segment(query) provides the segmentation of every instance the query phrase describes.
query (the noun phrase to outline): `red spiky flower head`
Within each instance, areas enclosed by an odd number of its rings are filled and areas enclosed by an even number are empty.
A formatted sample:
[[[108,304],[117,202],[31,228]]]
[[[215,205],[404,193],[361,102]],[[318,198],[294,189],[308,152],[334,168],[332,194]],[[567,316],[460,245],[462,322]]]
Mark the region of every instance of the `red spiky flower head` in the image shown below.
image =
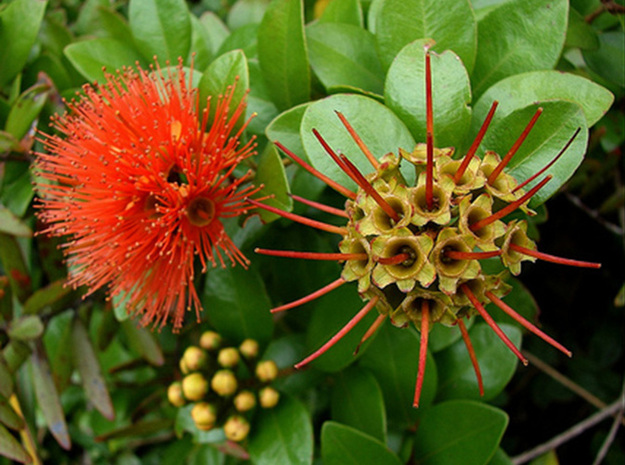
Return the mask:
[[[192,88],[181,64],[167,72],[128,68],[114,75],[107,75],[104,84],[85,85],[83,97],[68,104],[69,112],[53,119],[51,124],[63,137],[44,135],[42,139],[47,153],[36,153],[37,188],[41,198],[39,216],[47,225],[43,232],[69,238],[64,246],[70,273],[69,284],[75,287],[85,285],[90,293],[107,286],[110,296],[125,298],[127,312],[143,315],[142,323],[164,324],[172,318],[175,329],[181,326],[185,310],[193,308],[199,314],[201,306],[194,284],[194,256],[198,256],[204,271],[208,264],[225,266],[225,262],[246,266],[248,261],[226,234],[221,219],[243,214],[247,207],[244,198],[257,190],[252,186],[243,186],[247,176],[236,179],[232,173],[241,161],[253,154],[254,142],[240,143],[239,139],[246,125],[235,127],[245,110],[245,102],[232,102],[234,85],[219,99],[211,123],[209,119],[209,102],[199,102],[197,90]]]

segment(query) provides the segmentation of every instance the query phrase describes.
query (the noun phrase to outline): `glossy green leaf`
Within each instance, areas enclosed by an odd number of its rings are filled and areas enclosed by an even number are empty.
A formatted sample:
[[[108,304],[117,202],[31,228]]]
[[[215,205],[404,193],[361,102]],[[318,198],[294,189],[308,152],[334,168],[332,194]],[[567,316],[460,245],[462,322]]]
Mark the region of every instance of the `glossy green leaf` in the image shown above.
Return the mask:
[[[34,314],[41,313],[49,307],[59,303],[62,303],[65,297],[73,292],[71,286],[66,285],[68,280],[62,279],[51,283],[44,287],[40,288],[32,294],[24,304],[23,312],[27,314]]]
[[[344,154],[365,174],[372,172],[373,168],[334,112],[341,111],[375,157],[379,158],[390,152],[397,154],[400,147],[411,152],[416,144],[409,131],[393,112],[383,105],[372,99],[358,95],[338,94],[312,103],[305,111],[300,130],[303,146],[312,165],[318,170],[344,186],[355,191],[357,186],[336,164],[323,148],[311,130],[316,129],[335,152]],[[404,163],[404,174],[410,185],[414,180],[414,169],[409,169]]]
[[[14,411],[7,401],[0,400],[0,423],[14,430],[19,430],[24,428],[24,422],[23,418]]]
[[[462,337],[460,330],[456,327],[451,327],[440,324],[435,324],[430,331],[428,341],[428,349],[433,353],[438,352],[448,347]],[[470,328],[473,324],[476,318],[471,318],[465,322],[465,327]]]
[[[22,220],[15,215],[8,209],[0,205],[0,232],[13,236],[28,237],[32,237],[32,232],[29,226],[25,224]]]
[[[120,323],[125,333],[128,344],[134,351],[142,356],[146,361],[155,366],[161,366],[164,362],[164,357],[161,349],[155,337],[149,329],[141,326],[137,326],[137,322],[129,319]]]
[[[565,43],[565,47],[580,48],[586,50],[596,50],[599,46],[599,42],[597,34],[593,27],[585,21],[583,16],[571,7],[569,10],[569,14],[567,31]]]
[[[270,0],[237,0],[228,13],[227,20],[227,24],[230,29],[234,30],[249,24],[256,24],[260,23]]]
[[[131,66],[138,62],[144,64],[145,62],[139,53],[130,45],[114,39],[106,38],[95,39],[75,42],[67,46],[64,50],[64,54],[72,64],[87,80],[103,82],[105,79],[104,67],[108,73],[114,73],[126,66]]]
[[[599,34],[599,46],[597,50],[583,50],[583,56],[585,61],[589,68],[600,76],[621,88],[625,88],[625,73],[622,72],[625,67],[625,33],[622,31],[610,31]]]
[[[0,232],[0,260],[4,271],[10,282],[13,294],[22,302],[30,295],[31,289],[31,281],[21,249],[15,237]]]
[[[346,370],[337,374],[332,387],[331,398],[331,416],[333,420],[352,427],[386,444],[386,416],[382,391],[374,376],[366,370],[361,368],[352,366]]]
[[[357,26],[339,23],[320,23],[307,26],[306,33],[311,65],[313,70],[326,89],[338,86],[351,86],[379,94],[383,93],[383,86],[384,72],[376,52],[374,36],[369,32]]]
[[[553,68],[558,61],[565,39],[568,14],[568,2],[564,0],[513,0],[492,11],[478,22],[478,49],[472,81],[474,95],[481,96],[491,85],[508,76],[529,71]]]
[[[268,7],[258,30],[258,53],[261,70],[268,90],[276,106],[281,111],[309,100],[310,94],[310,76],[303,24],[303,5],[302,0],[273,0]]]
[[[218,57],[232,50],[242,50],[249,59],[254,58],[257,54],[257,38],[259,26],[258,24],[249,24],[247,25],[235,30],[226,37],[223,40],[216,54]]]
[[[38,338],[43,334],[44,326],[40,318],[35,315],[26,315],[19,317],[12,320],[7,332],[10,338],[25,341],[33,340]]]
[[[535,323],[539,313],[538,305],[530,292],[520,280],[513,278],[509,278],[505,281],[512,286],[511,291],[502,299],[520,315],[530,322]],[[524,332],[527,331],[517,322],[512,318],[506,314],[495,305],[491,303],[486,308],[489,313],[496,321],[516,326]]]
[[[349,24],[363,28],[363,14],[362,7],[359,0],[330,0],[327,4],[318,20],[319,23],[323,23],[327,22],[336,23]]]
[[[16,0],[9,3],[0,12],[0,57],[0,88],[10,82],[24,67],[37,37],[48,1],[34,0]]]
[[[288,149],[294,153],[299,157],[307,158],[302,143],[300,135],[300,127],[305,112],[309,104],[303,104],[294,107],[282,113],[272,120],[266,128],[266,137],[273,142],[277,141],[281,143]]]
[[[0,354],[0,395],[5,398],[9,398],[13,391],[14,383],[12,374],[2,356]]]
[[[324,465],[358,465],[366,463],[381,465],[399,465],[402,463],[396,455],[382,442],[354,428],[331,421],[328,421],[323,424],[321,435],[321,454]]]
[[[264,136],[267,127],[273,119],[277,117],[279,112],[272,101],[266,89],[258,61],[257,59],[248,61],[250,80],[250,92],[247,98],[247,103],[246,118],[249,119],[253,116],[247,127],[247,131],[258,136]]]
[[[73,357],[72,325],[73,319],[73,312],[67,312],[57,316],[49,320],[43,339],[50,363],[56,387],[59,392],[63,392],[70,382],[70,378],[74,370]]]
[[[415,436],[414,449],[415,453],[414,458],[419,464],[428,465],[485,465],[494,454],[500,442],[508,423],[508,416],[501,410],[491,406],[472,401],[448,401],[434,406],[426,410],[421,419]]]
[[[113,421],[115,414],[111,399],[102,374],[102,370],[96,354],[94,350],[85,326],[79,318],[74,318],[72,332],[74,364],[80,374],[81,379],[87,398],[100,413],[107,419]]]
[[[130,27],[137,47],[146,60],[151,61],[155,55],[160,63],[164,64],[168,61],[175,65],[179,57],[185,59],[188,55],[191,42],[192,27],[189,12],[185,0],[130,0],[128,14]]]
[[[198,69],[203,69],[207,67],[211,61],[214,54],[210,47],[210,39],[206,30],[198,18],[194,15],[190,15],[191,25],[192,29],[191,36],[191,44],[189,53],[189,57],[185,61],[190,63],[193,62],[194,67]]]
[[[272,409],[260,410],[257,415],[254,427],[250,435],[249,444],[249,451],[252,461],[257,465],[273,465],[277,464],[288,465],[311,464],[313,456],[313,433],[310,415],[306,408],[298,401],[288,396],[282,395],[277,406]]]
[[[399,52],[405,45],[418,39],[432,38],[437,44],[432,49],[440,53],[446,50],[452,50],[460,57],[468,71],[472,70],[476,55],[477,24],[469,0],[384,0],[375,18],[375,33],[382,62],[388,67]]]
[[[55,386],[51,371],[42,341],[37,341],[34,345],[35,349],[31,357],[32,367],[32,374],[37,401],[49,430],[61,447],[67,450],[71,449],[71,440],[68,431],[63,410],[60,402],[59,395]]]
[[[487,150],[493,150],[502,156],[506,154],[521,134],[538,107],[543,107],[543,113],[505,170],[521,183],[545,167],[563,148],[579,127],[581,131],[562,157],[541,176],[552,175],[553,177],[531,200],[530,207],[536,207],[543,203],[552,195],[571,177],[583,160],[588,141],[588,133],[585,116],[580,106],[570,102],[556,100],[533,105],[514,111],[489,128],[477,154],[482,154]]]
[[[433,401],[438,384],[437,364],[432,356],[428,353],[419,409],[412,408],[418,370],[419,350],[420,340],[417,331],[412,328],[399,329],[389,323],[385,323],[361,359],[361,365],[369,369],[375,376],[382,389],[384,397],[389,421],[407,427],[414,424],[421,411]]]
[[[14,437],[1,423],[0,425],[0,455],[20,463],[32,463],[32,459],[17,440]]]
[[[502,391],[513,375],[517,365],[518,359],[499,338],[486,323],[477,323],[468,331],[477,359],[483,379],[484,391],[484,396],[480,397],[476,376],[464,341],[460,340],[443,351],[436,354],[436,360],[439,378],[439,387],[437,399],[442,400],[458,398],[481,400],[490,400]],[[518,348],[521,343],[521,332],[518,328],[504,323],[500,325],[503,331]]]
[[[347,324],[365,304],[360,298],[355,287],[351,285],[344,285],[319,299],[313,304],[315,309],[308,325],[307,341],[308,355],[319,349]],[[374,321],[378,311],[374,309],[341,339],[322,355],[312,362],[311,366],[324,371],[333,372],[341,370],[353,362],[364,353],[367,346],[363,346],[358,354],[354,356],[354,352],[367,329]]]
[[[513,465],[513,463],[509,456],[507,455],[503,449],[499,448],[495,451],[495,453],[491,459],[488,463],[488,465]]]
[[[8,371],[13,373],[16,372],[32,352],[29,345],[22,341],[16,340],[10,340],[4,347],[2,351],[2,356]]]
[[[499,103],[491,124],[496,123],[514,111],[537,102],[553,100],[566,100],[577,104],[582,108],[586,118],[588,127],[592,126],[608,111],[614,100],[613,94],[603,87],[581,76],[555,71],[536,71],[512,76],[502,80],[488,89],[480,98],[474,108],[474,117],[472,125],[472,134],[477,134],[492,104],[496,99]]]
[[[34,196],[34,192],[30,175],[29,164],[19,161],[6,161],[4,164],[4,171],[3,176],[0,182],[0,202],[17,216],[21,218],[24,217],[26,212],[29,207]],[[15,138],[13,142],[18,142]]]
[[[213,12],[207,11],[200,16],[199,21],[203,30],[201,34],[209,51],[211,52],[214,57],[224,41],[230,33],[228,29],[221,19],[215,14]]]
[[[283,163],[281,158],[275,145],[268,143],[265,149],[259,158],[256,176],[254,180],[256,185],[264,187],[256,195],[257,197],[272,196],[262,202],[286,211],[291,211],[293,207],[293,201],[289,195],[290,191]],[[266,223],[281,218],[277,214],[260,209],[259,213],[262,220]]]
[[[23,92],[12,106],[6,122],[5,130],[13,135],[16,139],[20,140],[26,135],[38,116],[47,100],[52,88],[52,84],[48,78],[41,78],[37,83]]]
[[[458,56],[452,52],[447,51],[439,55],[431,53],[431,59],[434,136],[435,146],[461,148],[471,121],[471,110],[469,106],[471,99],[471,92],[468,74]],[[428,40],[419,40],[408,45],[401,50],[390,67],[386,79],[384,92],[386,104],[394,111],[410,130],[416,141],[425,142],[426,134],[425,49]]]
[[[269,311],[271,306],[264,284],[258,272],[253,268],[247,270],[240,266],[217,268],[210,270],[206,276],[206,283],[202,299],[202,303],[209,320],[218,332],[235,341],[241,341],[247,338],[253,338],[264,344],[270,340],[273,330],[273,321]]]

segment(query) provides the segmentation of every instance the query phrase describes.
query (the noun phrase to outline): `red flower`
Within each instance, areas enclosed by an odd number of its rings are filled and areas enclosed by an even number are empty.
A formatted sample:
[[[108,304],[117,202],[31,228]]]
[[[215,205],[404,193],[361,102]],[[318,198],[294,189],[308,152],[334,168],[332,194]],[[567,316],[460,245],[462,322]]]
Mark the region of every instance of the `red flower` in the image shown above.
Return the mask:
[[[43,142],[47,153],[38,153],[36,162],[37,186],[41,199],[39,217],[47,223],[44,233],[70,238],[64,246],[70,273],[69,285],[89,287],[88,294],[108,285],[109,295],[125,298],[127,311],[143,315],[142,322],[164,324],[171,318],[176,329],[182,325],[185,309],[194,308],[198,316],[201,306],[194,284],[194,258],[197,254],[204,272],[208,264],[225,266],[225,261],[246,266],[248,261],[226,234],[221,219],[241,215],[249,206],[244,199],[258,190],[252,186],[242,187],[248,177],[234,178],[232,173],[240,162],[254,153],[253,139],[242,146],[239,140],[246,123],[235,132],[235,124],[245,111],[244,100],[231,109],[234,85],[217,102],[214,120],[209,124],[209,104],[201,109],[197,90],[191,88],[180,63],[177,70],[168,72],[126,69],[116,75],[107,75],[106,83],[84,86],[84,96],[68,104],[69,113],[53,119],[52,126],[66,137],[44,135]]]

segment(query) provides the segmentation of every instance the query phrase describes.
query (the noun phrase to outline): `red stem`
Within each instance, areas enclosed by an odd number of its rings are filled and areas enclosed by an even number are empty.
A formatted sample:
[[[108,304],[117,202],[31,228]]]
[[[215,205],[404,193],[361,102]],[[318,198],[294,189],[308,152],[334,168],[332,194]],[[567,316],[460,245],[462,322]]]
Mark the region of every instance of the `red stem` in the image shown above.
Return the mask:
[[[349,218],[348,214],[343,210],[329,206],[298,196],[294,194],[289,194],[293,199],[299,202],[325,212],[346,218]]]
[[[271,309],[271,313],[276,313],[290,309],[304,304],[322,296],[333,290],[337,288],[346,282],[343,278],[339,278],[331,283],[306,296],[299,299],[295,301]]]
[[[433,171],[434,167],[433,154],[434,150],[433,135],[433,119],[432,96],[432,84],[431,67],[429,49],[426,48],[425,63],[426,97],[426,141],[427,155],[426,178],[426,198],[427,208],[432,211],[433,207]]]
[[[375,169],[379,168],[379,162],[364,143],[360,137],[356,132],[343,114],[339,111],[335,111],[335,112],[356,143],[361,150]]]
[[[253,251],[257,253],[272,256],[292,258],[316,260],[345,261],[343,260],[367,260],[369,256],[365,253],[328,253],[304,252],[281,250],[274,250],[257,248]]]
[[[494,257],[502,255],[502,251],[500,250],[481,252],[467,252],[452,250],[447,250],[444,252],[444,256],[456,260],[464,260],[481,259],[485,259]]]
[[[425,373],[427,357],[427,348],[429,332],[429,301],[427,299],[422,300],[421,313],[420,343],[419,358],[419,365],[414,397],[413,403],[413,407],[418,407]]]
[[[472,344],[466,327],[462,319],[458,319],[457,323],[462,335],[462,337],[470,357],[476,376],[479,388],[480,396],[484,396],[484,392],[483,381],[482,376],[474,349]]]
[[[516,244],[510,243],[509,248],[519,253],[537,258],[546,261],[564,265],[597,269],[601,268],[601,264],[597,263],[563,258],[551,255],[534,250],[523,247]]]
[[[390,257],[376,257],[374,260],[383,265],[394,265],[399,264],[411,257],[410,256],[410,255],[406,253],[400,253],[400,254]]]

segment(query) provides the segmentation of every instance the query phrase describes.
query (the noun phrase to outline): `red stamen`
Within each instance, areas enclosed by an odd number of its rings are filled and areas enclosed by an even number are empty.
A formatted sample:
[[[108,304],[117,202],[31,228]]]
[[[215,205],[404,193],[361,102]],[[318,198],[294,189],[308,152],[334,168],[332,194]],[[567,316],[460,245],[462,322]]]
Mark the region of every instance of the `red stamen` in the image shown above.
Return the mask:
[[[488,184],[492,185],[495,181],[498,176],[505,167],[509,162],[513,156],[518,150],[524,141],[536,122],[539,116],[542,114],[543,110],[542,108],[538,108],[536,112],[522,133],[512,147],[499,164],[487,179]]]
[[[537,258],[546,261],[564,265],[597,269],[601,268],[601,264],[597,263],[563,258],[530,249],[511,243],[508,247],[519,253]]]
[[[266,210],[296,222],[322,230],[338,234],[343,236],[347,234],[347,230],[344,228],[328,224],[307,218],[276,208],[248,198],[246,201],[255,206]]]
[[[472,231],[476,231],[500,219],[515,210],[528,200],[553,177],[549,175],[520,198],[516,200],[497,212],[489,216],[470,225],[469,228]]]
[[[343,337],[375,307],[379,299],[379,296],[374,296],[351,320],[328,341],[320,348],[312,354],[300,362],[295,365],[295,369],[299,369],[306,365],[320,356],[336,343]]]
[[[312,207],[328,213],[332,214],[346,218],[349,218],[347,213],[343,210],[329,206],[298,196],[294,194],[289,194],[293,199],[299,202]]]
[[[428,47],[426,47],[425,63],[426,97],[426,140],[427,156],[426,179],[426,196],[427,208],[432,211],[434,203],[433,194],[433,173],[434,167],[433,154],[434,150],[433,135],[433,119],[432,96],[432,82],[430,56]]]
[[[356,198],[356,194],[343,186],[337,183],[311,166],[302,159],[289,150],[278,141],[274,141],[275,145],[303,168],[310,173],[344,196],[353,200]]]
[[[351,170],[344,163],[334,151],[317,130],[313,128],[312,131],[315,136],[324,149],[330,156],[334,161],[353,181],[357,183],[356,178],[355,180]]]
[[[272,313],[277,313],[283,311],[302,305],[318,298],[324,295],[337,288],[343,284],[347,282],[342,278],[340,278],[304,297],[292,302],[274,308],[269,311]]]
[[[522,188],[526,185],[531,182],[542,174],[554,164],[564,153],[572,143],[577,136],[581,130],[581,128],[577,128],[577,129],[573,136],[569,140],[559,153],[543,168],[538,172],[529,178],[512,190],[512,194],[513,193]]]
[[[361,339],[353,354],[354,356],[357,355],[363,343],[367,341],[377,330],[385,320],[388,316],[384,314],[380,314],[373,323],[368,329]]]
[[[460,166],[455,174],[453,180],[457,185],[468,167],[470,162],[472,158],[476,152],[489,126],[494,115],[496,109],[498,105],[498,101],[494,101],[487,116],[469,150],[465,156]]]
[[[365,144],[342,113],[336,110],[335,112],[356,143],[361,150],[375,169],[379,168],[379,163],[378,161]]]
[[[500,250],[481,252],[467,252],[452,250],[444,250],[444,257],[456,260],[464,260],[481,259],[485,259],[494,257],[502,255],[502,251]]]
[[[529,364],[527,360],[515,346],[505,333],[501,329],[493,319],[486,311],[482,304],[477,299],[471,290],[465,283],[460,286],[463,292],[469,299],[474,307],[496,334],[519,359],[524,365]]]
[[[385,258],[386,257],[375,257],[374,260],[383,265],[396,265],[401,263],[410,258],[410,255],[407,253],[401,253],[394,256]]]
[[[568,356],[571,357],[572,355],[571,351],[567,349],[562,345],[546,334],[514,310],[490,291],[485,292],[487,298],[491,300],[498,307],[508,315],[527,329],[548,343]]]
[[[428,300],[422,300],[421,313],[420,343],[419,358],[419,365],[414,397],[413,403],[413,407],[418,407],[425,373],[427,356],[427,347],[429,331],[429,311],[430,309]]]
[[[360,172],[355,165],[352,164],[344,155],[340,155],[341,160],[350,171],[352,174],[352,178],[366,193],[372,197],[391,219],[397,222],[401,219],[398,213],[382,197],[373,187]]]
[[[484,390],[482,377],[477,358],[466,327],[462,319],[458,319],[457,323],[462,335],[463,339],[471,360],[476,376],[479,388],[480,396],[484,396]]]
[[[257,248],[253,251],[257,253],[272,256],[292,258],[317,260],[343,261],[348,260],[367,260],[369,256],[365,253],[327,253],[303,252],[280,250],[273,250]]]

